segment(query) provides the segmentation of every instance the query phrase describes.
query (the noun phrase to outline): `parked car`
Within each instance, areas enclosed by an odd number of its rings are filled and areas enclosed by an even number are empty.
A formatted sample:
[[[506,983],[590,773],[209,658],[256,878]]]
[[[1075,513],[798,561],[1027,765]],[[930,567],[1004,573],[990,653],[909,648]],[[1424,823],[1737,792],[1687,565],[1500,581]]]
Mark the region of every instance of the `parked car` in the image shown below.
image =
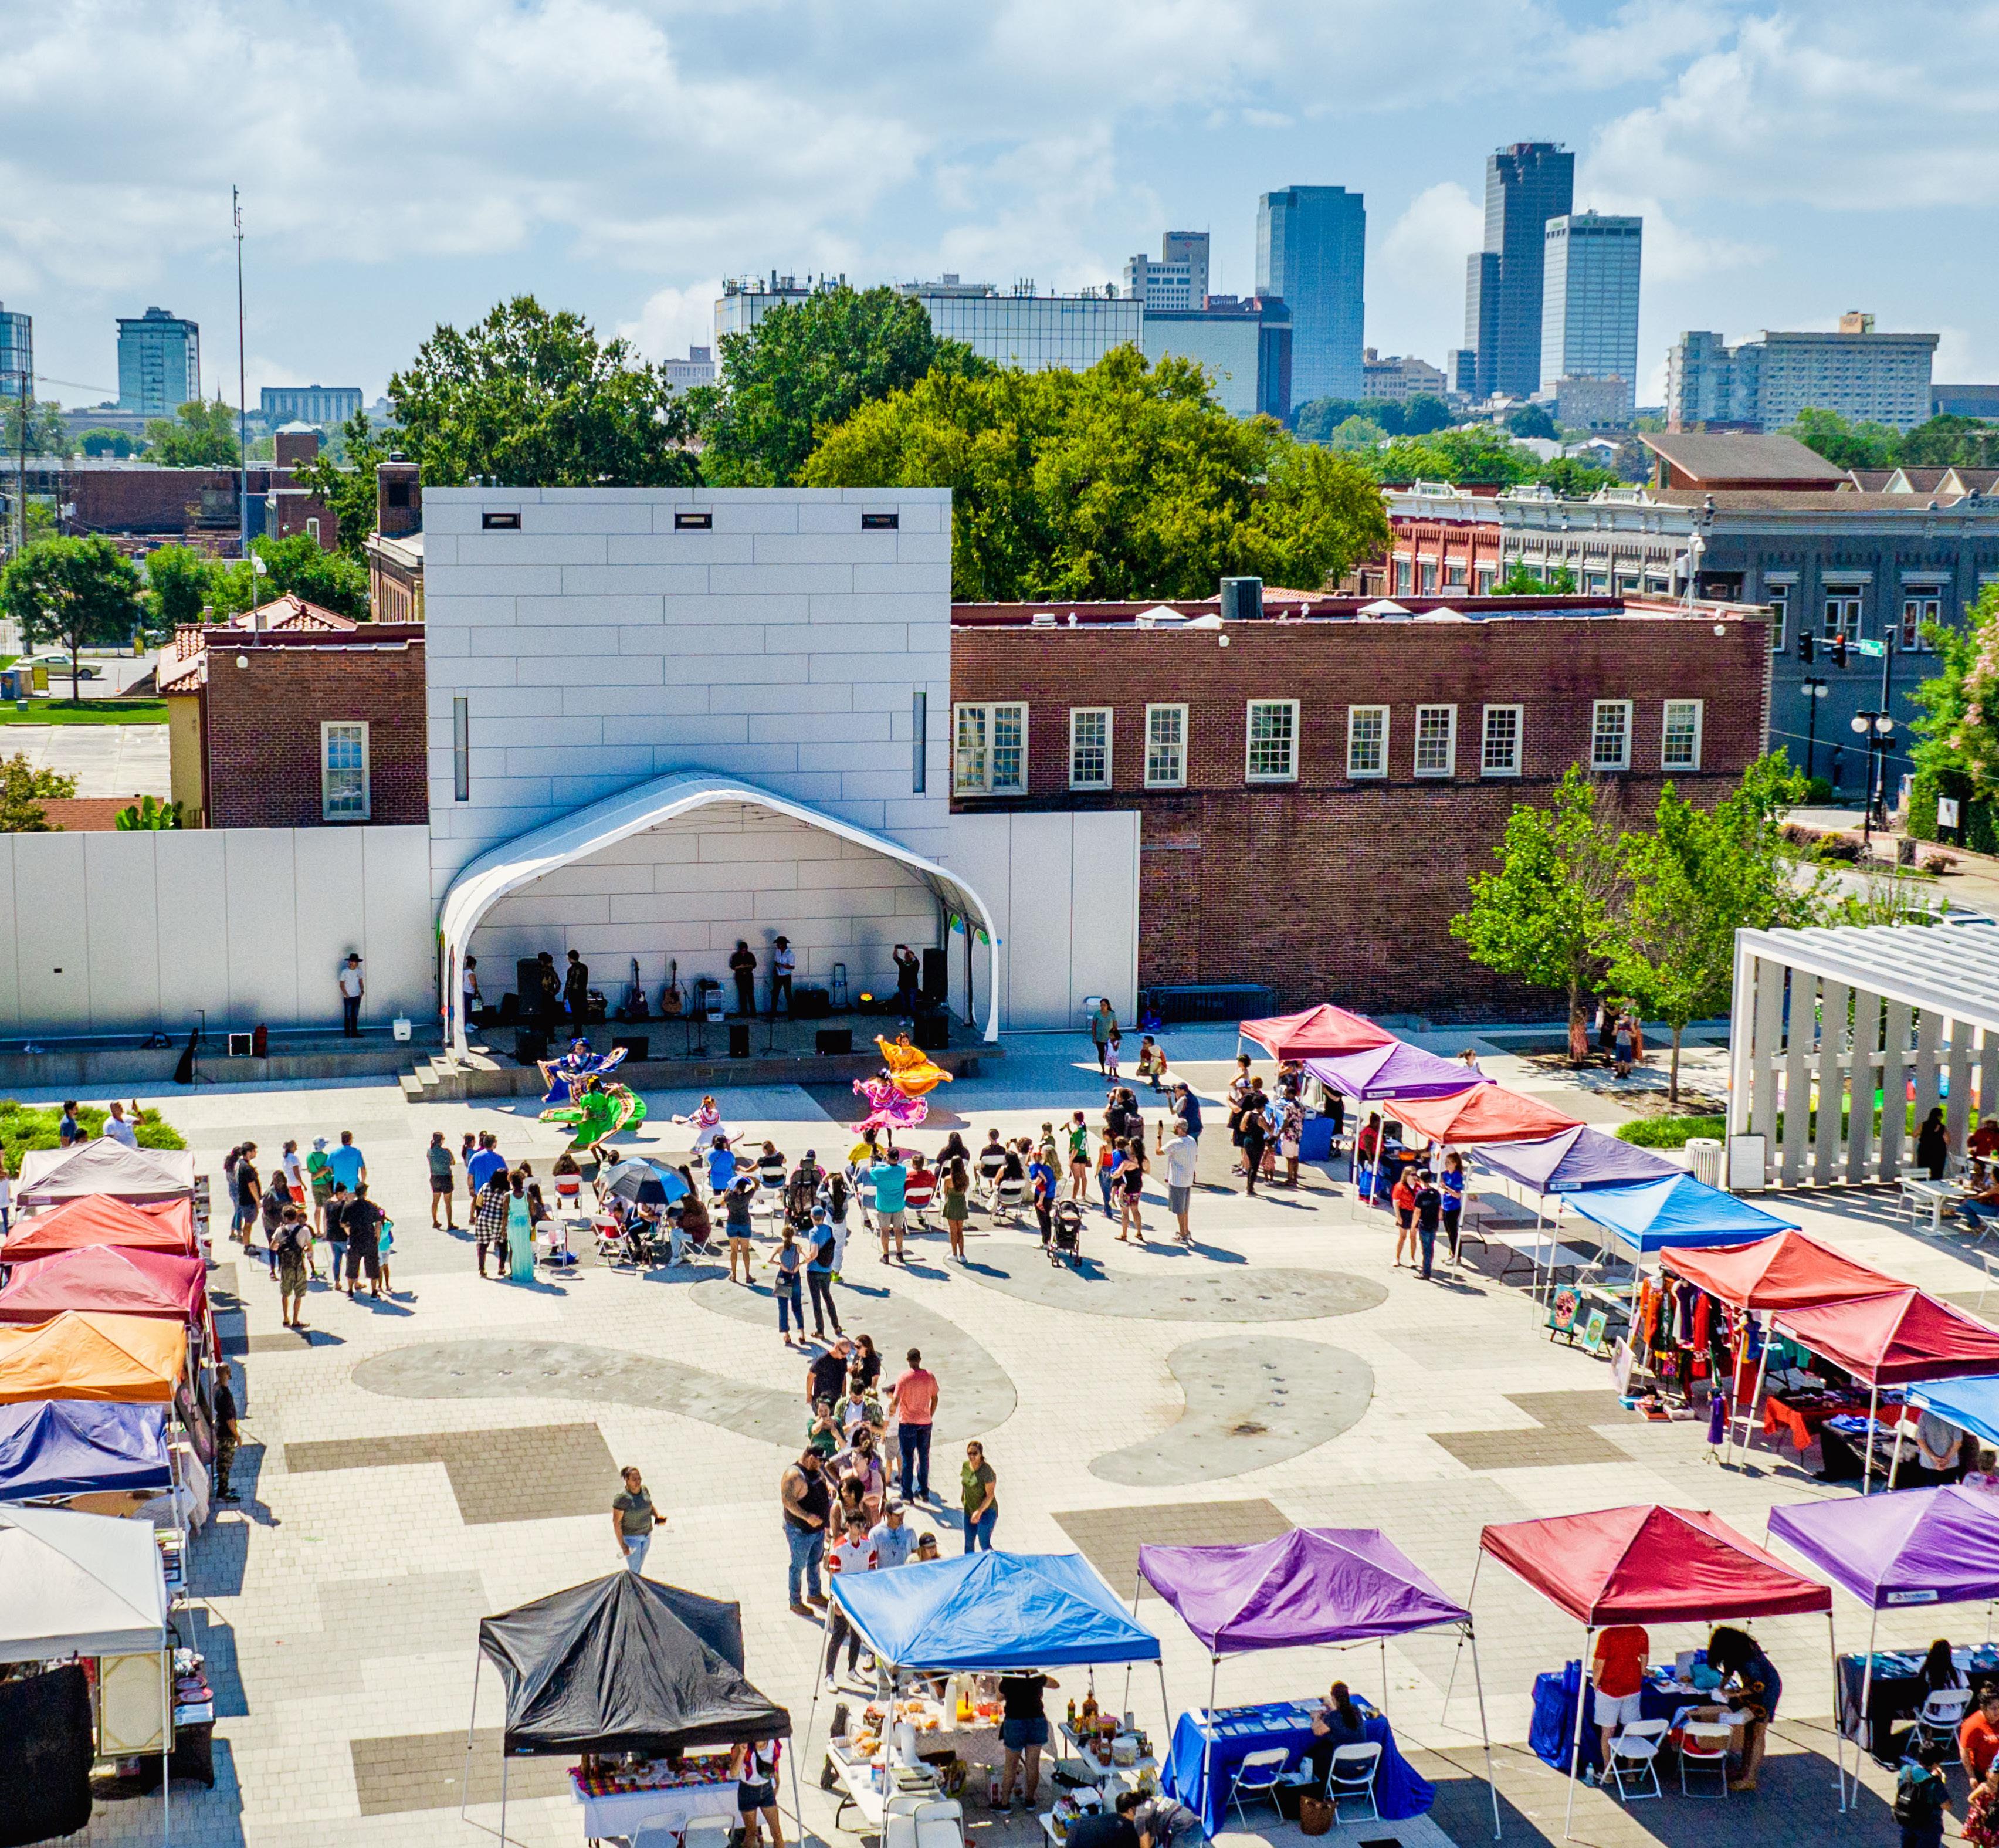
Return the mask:
[[[65,654],[50,654],[42,656],[23,657],[12,664],[19,667],[31,669],[38,667],[45,667],[51,680],[59,676],[68,678],[72,674],[71,658]],[[102,670],[86,660],[81,662],[76,668],[76,677],[81,679],[102,678]]]

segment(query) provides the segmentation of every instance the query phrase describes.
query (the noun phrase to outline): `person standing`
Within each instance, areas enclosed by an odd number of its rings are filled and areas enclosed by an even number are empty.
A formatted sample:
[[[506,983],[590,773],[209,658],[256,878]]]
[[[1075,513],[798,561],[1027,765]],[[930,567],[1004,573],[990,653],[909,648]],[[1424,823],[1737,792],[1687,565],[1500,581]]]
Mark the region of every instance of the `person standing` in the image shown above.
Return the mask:
[[[1190,1210],[1199,1146],[1183,1119],[1175,1119],[1171,1139],[1167,1139],[1165,1123],[1159,1125],[1157,1152],[1165,1160],[1169,1207],[1176,1219],[1178,1242],[1191,1246]]]
[[[567,952],[566,965],[563,975],[563,995],[565,1008],[573,1022],[579,1025],[585,1024],[589,1010],[589,968],[573,948]]]
[[[1426,1168],[1419,1171],[1414,1203],[1417,1235],[1421,1255],[1421,1276],[1425,1281],[1431,1279],[1435,1246],[1441,1216],[1443,1198],[1433,1172]]]
[[[365,1156],[354,1144],[352,1131],[341,1131],[338,1145],[328,1158],[335,1180],[345,1183],[351,1194],[356,1193],[368,1176]]]
[[[782,1011],[789,1014],[796,959],[786,936],[778,935],[774,940],[771,957],[770,1012],[774,1018],[780,1011],[780,1000],[783,1002]]]
[[[342,1003],[344,1035],[349,1037],[359,1037],[360,1011],[366,987],[362,959],[358,952],[350,952],[338,973],[337,984]]]
[[[1948,1791],[1942,1770],[1947,1753],[1942,1741],[1926,1739],[1916,1744],[1899,1767],[1891,1812],[1900,1829],[1900,1848],[1942,1848],[1945,1817],[1952,1812]]]
[[[883,1263],[889,1261],[892,1237],[896,1259],[907,1264],[904,1247],[906,1219],[907,1175],[892,1145],[866,1172],[872,1191],[875,1220]]]
[[[1090,1169],[1089,1151],[1089,1130],[1084,1111],[1075,1111],[1066,1129],[1070,1187],[1069,1198],[1072,1202],[1086,1200]]]
[[[235,1208],[232,1231],[248,1250],[262,1201],[262,1191],[253,1158],[256,1153],[256,1145],[253,1142],[241,1146],[231,1177]]]
[[[882,1517],[868,1535],[875,1555],[875,1569],[892,1569],[907,1563],[915,1547],[915,1534],[905,1524],[903,1505],[899,1500],[892,1497],[885,1501]]]
[[[727,962],[736,989],[738,1015],[747,1020],[754,1016],[755,1011],[755,972],[759,962],[744,940],[739,939]]]
[[[845,1520],[844,1537],[826,1549],[826,1566],[836,1582],[849,1576],[863,1574],[875,1569],[877,1562],[864,1514],[850,1514]],[[856,1674],[862,1641],[837,1598],[830,1602],[823,1677],[828,1691],[837,1691],[836,1662],[843,1643],[847,1649],[847,1673],[851,1678]]]
[[[468,955],[465,959],[462,974],[463,1016],[469,1026],[483,1007],[483,1000],[476,973],[477,958]]]
[[[1013,1785],[1024,1764],[1024,1793],[1027,1810],[1034,1812],[1037,1805],[1041,1751],[1049,1742],[1050,1729],[1044,1706],[1045,1690],[1059,1687],[1055,1679],[1039,1672],[1002,1675],[999,1687],[1002,1708],[1000,1741],[1004,1753],[999,1801],[1001,1810],[1010,1808]]]
[[[785,1472],[781,1482],[781,1500],[788,1555],[788,1579],[790,1610],[798,1615],[812,1616],[811,1606],[827,1604],[821,1586],[821,1566],[832,1500],[819,1452],[808,1447]]]
[[[1949,1142],[1943,1108],[1938,1105],[1928,1113],[1918,1132],[1915,1159],[1918,1167],[1922,1169],[1931,1181],[1942,1181],[1949,1162]]]
[[[107,1117],[102,1130],[104,1137],[133,1149],[137,1147],[135,1125],[141,1118],[140,1109],[135,1100],[131,1116],[128,1120],[123,1104],[115,1100],[109,1103]],[[286,1144],[288,1149],[295,1147],[295,1144]]]
[[[68,1150],[85,1139],[79,1122],[78,1115],[79,1106],[76,1100],[66,1100],[62,1102],[57,1129],[60,1148]]]
[[[729,1775],[736,1781],[742,1848],[760,1848],[760,1829],[767,1825],[771,1832],[772,1848],[785,1848],[781,1813],[778,1805],[777,1772],[780,1749],[778,1741],[739,1744],[731,1749]]]
[[[463,1163],[467,1176],[469,1195],[476,1199],[495,1173],[504,1173],[508,1163],[497,1150],[497,1139],[490,1131],[480,1133],[476,1151],[463,1158]]]
[[[307,1287],[307,1258],[311,1235],[300,1207],[289,1203],[282,1208],[275,1241],[280,1290],[282,1325],[296,1330],[303,1330],[303,1305]]]
[[[1591,1670],[1594,1721],[1599,1731],[1603,1763],[1609,1763],[1613,1736],[1621,1726],[1642,1719],[1641,1692],[1649,1652],[1649,1636],[1645,1628],[1634,1624],[1612,1625],[1598,1632]]]
[[[445,1215],[444,1229],[453,1230],[454,1158],[442,1130],[434,1132],[426,1156],[429,1178],[433,1229],[438,1229],[439,1206],[442,1202]]]
[[[380,1208],[368,1198],[366,1183],[357,1184],[344,1216],[348,1239],[346,1275],[350,1299],[355,1298],[355,1286],[364,1270],[369,1281],[371,1298],[379,1300],[382,1295],[379,1235],[384,1216]]]
[[[1405,1165],[1399,1171],[1390,1194],[1397,1227],[1397,1236],[1393,1268],[1401,1267],[1405,1250],[1413,1262],[1415,1254],[1415,1170],[1413,1165]]]
[[[511,1194],[504,1163],[497,1171],[490,1174],[473,1200],[472,1222],[476,1247],[479,1274],[485,1278],[489,1252],[498,1253],[496,1274],[504,1275],[507,1267],[505,1254]]]
[[[920,960],[906,944],[899,943],[894,946],[893,956],[898,986],[898,1011],[901,1015],[913,1017],[918,1005],[920,990]]]
[[[11,1184],[4,1145],[0,1143],[0,1242],[4,1242],[10,1227],[12,1208]]]
[[[929,1470],[932,1427],[941,1390],[936,1376],[922,1367],[920,1350],[913,1347],[906,1350],[906,1369],[891,1387],[901,1463],[899,1493],[905,1503],[927,1500],[930,1497]]]
[[[836,1237],[824,1206],[812,1206],[808,1234],[809,1246],[805,1276],[810,1295],[816,1340],[826,1340],[825,1323],[830,1321],[836,1339],[843,1334],[831,1287],[835,1269]]]
[[[234,1503],[241,1500],[230,1486],[231,1468],[240,1442],[237,1404],[233,1391],[231,1364],[225,1358],[219,1364],[213,1400],[213,1451],[215,1498],[218,1503]]]
[[[268,1272],[272,1280],[275,1281],[279,1273],[278,1233],[284,1208],[290,1204],[288,1194],[282,1182],[282,1168],[272,1176],[271,1184],[265,1189],[261,1204],[261,1220],[266,1244]]]
[[[506,1271],[508,1280],[519,1285],[533,1281],[535,1261],[534,1220],[524,1168],[514,1170],[509,1178],[506,1250],[508,1260]]]
[[[801,1278],[803,1257],[798,1245],[795,1229],[788,1225],[783,1226],[780,1246],[766,1260],[767,1265],[775,1267],[778,1274],[772,1291],[777,1303],[778,1326],[786,1347],[796,1347],[790,1330],[791,1323],[795,1322],[802,1340],[804,1335],[804,1315]]]
[[[1246,1197],[1255,1197],[1256,1181],[1269,1139],[1266,1110],[1260,1089],[1246,1092],[1240,1104],[1240,1135],[1244,1160],[1245,1191]]]
[[[1459,1262],[1461,1220],[1466,1196],[1465,1177],[1461,1156],[1455,1150],[1446,1153],[1437,1185],[1440,1195],[1442,1225],[1453,1265]]]
[[[747,1175],[732,1179],[722,1196],[725,1231],[728,1243],[730,1281],[738,1281],[738,1264],[741,1265],[740,1281],[747,1286],[753,1284],[752,1205],[757,1184]],[[721,1153],[728,1153],[725,1145]]]
[[[1101,1072],[1107,1072],[1110,1043],[1119,1034],[1118,1021],[1108,997],[1099,997],[1097,1009],[1091,1017],[1090,1031]]]
[[[611,1510],[614,1531],[627,1571],[643,1576],[644,1563],[658,1518],[655,1505],[644,1486],[641,1472],[637,1467],[626,1465],[621,1472],[624,1489],[613,1497]]]
[[[954,1161],[941,1176],[943,1197],[941,1210],[947,1231],[948,1253],[962,1262],[967,1259],[964,1234],[969,1211],[969,1181],[964,1163]]]
[[[961,1469],[961,1493],[965,1520],[964,1551],[968,1555],[976,1550],[992,1551],[992,1536],[997,1520],[996,1477],[980,1443],[974,1440],[967,1444],[966,1459]]]
[[[347,1239],[345,1215],[350,1198],[344,1184],[333,1181],[322,1217],[323,1232],[329,1249],[330,1261],[327,1277],[336,1294],[342,1289]]]
[[[1987,1681],[1957,1731],[1960,1756],[1970,1777],[1974,1781],[1983,1781],[1999,1760],[1999,1685]]]
[[[1052,1149],[1045,1145],[1037,1149],[1027,1171],[1040,1236],[1045,1249],[1051,1243],[1052,1235],[1052,1215],[1059,1185],[1051,1159]]]

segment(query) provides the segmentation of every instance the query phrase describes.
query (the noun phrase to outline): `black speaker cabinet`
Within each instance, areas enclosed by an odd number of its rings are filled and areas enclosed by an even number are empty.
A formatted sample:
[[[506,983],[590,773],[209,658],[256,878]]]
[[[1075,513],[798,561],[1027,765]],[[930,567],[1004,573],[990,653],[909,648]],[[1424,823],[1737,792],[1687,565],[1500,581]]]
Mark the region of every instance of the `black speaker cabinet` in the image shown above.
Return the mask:
[[[816,1039],[817,1053],[823,1056],[851,1056],[854,1049],[852,1029],[846,1028],[823,1028],[818,1031]]]
[[[802,1020],[822,1020],[830,1018],[831,1009],[829,991],[822,986],[809,985],[796,988],[791,997],[791,1011],[794,1018]]]
[[[628,1062],[634,1063],[645,1063],[648,1060],[650,1051],[650,1035],[613,1035],[612,1049],[623,1049],[626,1051]]]
[[[518,1064],[524,1066],[531,1065],[546,1057],[549,1049],[548,1035],[539,1030],[524,1028],[518,1030],[516,1035],[514,1055]]]
[[[923,1050],[947,1049],[949,1045],[950,1015],[946,1011],[939,1008],[919,1011],[913,1024],[912,1041],[914,1045]]]
[[[948,951],[943,948],[927,945],[922,952],[921,996],[925,1001],[940,1002],[945,997],[948,987]]]
[[[728,1027],[729,1044],[729,1056],[733,1059],[747,1059],[750,1055],[750,1028],[747,1022],[730,1021]]]
[[[524,1012],[532,1013],[539,1006],[542,993],[540,966],[538,959],[530,957],[517,959],[515,992],[520,998],[520,1006]]]

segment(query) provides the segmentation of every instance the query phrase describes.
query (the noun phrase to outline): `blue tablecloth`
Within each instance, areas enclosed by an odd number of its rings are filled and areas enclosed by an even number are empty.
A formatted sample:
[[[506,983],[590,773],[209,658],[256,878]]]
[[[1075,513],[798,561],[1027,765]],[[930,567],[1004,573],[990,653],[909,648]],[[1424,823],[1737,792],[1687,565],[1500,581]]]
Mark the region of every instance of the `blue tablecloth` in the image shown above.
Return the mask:
[[[1560,1672],[1543,1673],[1536,1679],[1530,1742],[1536,1754],[1556,1770],[1567,1774],[1571,1745],[1576,1735],[1575,1689],[1581,1665],[1573,1659]],[[1640,1691],[1641,1718],[1671,1721],[1685,1706],[1714,1701],[1715,1696],[1692,1694],[1676,1686],[1661,1686],[1657,1676],[1648,1674]],[[1585,1769],[1602,1770],[1601,1734],[1591,1716],[1583,1727],[1582,1763]]]
[[[1215,1710],[1211,1721],[1199,1712],[1183,1712],[1176,1725],[1161,1780],[1167,1792],[1200,1814],[1211,1837],[1221,1828],[1236,1769],[1251,1753],[1282,1745],[1291,1751],[1287,1770],[1303,1760],[1312,1741],[1311,1720],[1321,1704],[1316,1701]],[[1401,1757],[1388,1720],[1369,1710],[1365,1722],[1365,1738],[1383,1746],[1374,1794],[1381,1817],[1386,1821],[1406,1820],[1427,1812],[1434,1801],[1434,1789]]]

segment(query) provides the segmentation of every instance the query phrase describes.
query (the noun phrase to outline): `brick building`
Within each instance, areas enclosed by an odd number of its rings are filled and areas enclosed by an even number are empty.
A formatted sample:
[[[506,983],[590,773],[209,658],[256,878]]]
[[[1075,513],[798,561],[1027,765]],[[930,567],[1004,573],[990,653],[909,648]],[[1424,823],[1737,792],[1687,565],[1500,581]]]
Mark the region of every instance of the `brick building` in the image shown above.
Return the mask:
[[[1329,997],[1373,1011],[1545,1011],[1548,1002],[1471,962],[1447,929],[1473,873],[1488,869],[1514,804],[1537,799],[1575,762],[1603,776],[1633,815],[1648,814],[1667,778],[1696,799],[1715,797],[1765,748],[1769,657],[1762,613],[1731,605],[1597,602],[1595,614],[1510,600],[1489,616],[1353,619],[1358,600],[1321,598],[1311,616],[1223,622],[1213,602],[1175,605],[1192,622],[1142,628],[1124,605],[1035,617],[1027,606],[957,605],[953,612],[953,811],[1137,810],[1140,814],[1138,982],[1273,981],[1287,1007]]]
[[[241,528],[239,497],[246,484],[234,469],[169,468],[129,464],[112,467],[67,468],[60,477],[57,492],[71,510],[64,518],[64,532],[185,543],[203,550],[234,556],[237,552]],[[310,532],[326,551],[337,545],[337,518],[331,510],[296,484],[294,466],[253,465],[247,472],[251,536]],[[310,459],[293,449],[296,460]]]
[[[370,608],[376,621],[392,622],[421,622],[424,618],[424,542],[421,473],[417,466],[397,457],[378,465],[376,529],[364,542],[370,579]]]
[[[423,825],[427,820],[424,630],[420,625],[360,624],[290,595],[226,624],[182,626],[158,678],[169,710],[171,796],[182,804],[186,825],[213,827],[287,827],[363,823]]]

